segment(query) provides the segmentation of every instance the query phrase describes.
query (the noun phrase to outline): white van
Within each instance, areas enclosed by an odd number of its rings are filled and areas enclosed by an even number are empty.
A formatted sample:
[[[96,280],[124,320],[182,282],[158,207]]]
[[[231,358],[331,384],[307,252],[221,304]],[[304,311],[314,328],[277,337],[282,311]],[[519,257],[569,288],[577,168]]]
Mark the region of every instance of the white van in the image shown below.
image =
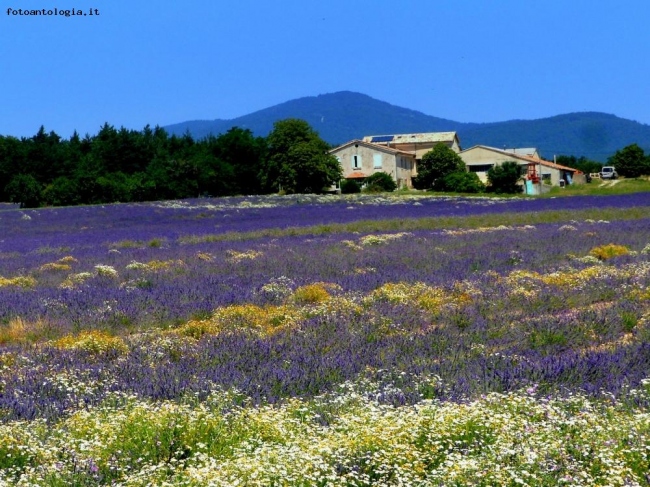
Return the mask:
[[[601,179],[614,179],[618,178],[618,175],[615,169],[615,167],[611,166],[604,166],[601,171],[600,174]]]

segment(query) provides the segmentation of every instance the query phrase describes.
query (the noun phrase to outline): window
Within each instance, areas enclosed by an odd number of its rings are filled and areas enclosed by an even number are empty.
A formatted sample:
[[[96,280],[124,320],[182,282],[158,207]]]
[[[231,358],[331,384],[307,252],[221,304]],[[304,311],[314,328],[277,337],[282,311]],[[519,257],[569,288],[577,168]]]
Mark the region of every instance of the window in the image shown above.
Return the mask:
[[[468,167],[470,172],[486,172],[494,166],[493,164],[484,164],[480,165],[470,165],[466,166]]]
[[[382,167],[382,154],[373,154],[373,165],[374,169],[381,169]]]
[[[356,154],[355,154],[351,156],[351,166],[353,169],[357,169],[361,168],[361,156]]]

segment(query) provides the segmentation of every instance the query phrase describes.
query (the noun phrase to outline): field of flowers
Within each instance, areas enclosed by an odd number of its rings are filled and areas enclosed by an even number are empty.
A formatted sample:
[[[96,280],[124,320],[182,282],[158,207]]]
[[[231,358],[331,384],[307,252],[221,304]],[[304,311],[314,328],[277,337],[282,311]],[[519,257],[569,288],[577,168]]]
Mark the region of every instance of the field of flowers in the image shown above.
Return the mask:
[[[650,193],[614,196],[531,199],[460,198],[420,196],[304,196],[231,198],[31,210],[0,206],[0,485],[100,485],[279,486],[650,485]]]

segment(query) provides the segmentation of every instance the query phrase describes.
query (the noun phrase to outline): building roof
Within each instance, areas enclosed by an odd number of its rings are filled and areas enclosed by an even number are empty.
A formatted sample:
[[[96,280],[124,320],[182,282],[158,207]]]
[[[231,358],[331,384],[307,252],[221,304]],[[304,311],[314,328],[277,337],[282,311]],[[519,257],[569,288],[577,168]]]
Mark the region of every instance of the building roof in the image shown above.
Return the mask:
[[[344,177],[347,179],[360,179],[368,177],[366,174],[360,171],[355,171]]]
[[[512,149],[505,148],[504,151],[507,152],[517,154],[517,155],[532,156],[537,153],[537,149],[535,148],[510,148]]]
[[[452,142],[458,138],[457,133],[455,132],[433,132],[429,133],[398,134],[388,135],[376,135],[364,136],[363,141],[379,144],[395,144],[414,143],[437,142]]]
[[[582,173],[579,170],[537,158],[529,156],[518,154],[505,150],[487,146],[477,145],[462,151],[458,154],[462,157],[462,154],[477,148],[483,149],[506,155],[514,159],[527,163],[533,163],[554,169],[568,171],[576,173]]]
[[[397,154],[406,155],[411,157],[415,157],[415,154],[413,152],[400,150],[392,148],[386,146],[368,142],[363,140],[356,139],[348,142],[330,150],[329,153],[332,154],[341,150],[353,144],[361,145],[365,147],[384,152],[392,154]]]

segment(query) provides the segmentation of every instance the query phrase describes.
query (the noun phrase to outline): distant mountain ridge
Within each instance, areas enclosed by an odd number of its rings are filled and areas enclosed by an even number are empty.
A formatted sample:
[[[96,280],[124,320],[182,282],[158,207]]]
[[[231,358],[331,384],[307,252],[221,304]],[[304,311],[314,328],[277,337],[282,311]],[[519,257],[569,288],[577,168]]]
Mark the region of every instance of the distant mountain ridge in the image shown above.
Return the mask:
[[[650,153],[650,126],[604,113],[596,112],[582,112],[565,114],[536,120],[514,120],[490,123],[463,123],[427,115],[421,112],[393,105],[359,93],[344,91],[295,99],[230,120],[188,121],[163,127],[171,134],[181,135],[188,132],[196,139],[223,133],[235,126],[250,129],[255,135],[266,136],[272,129],[275,121],[287,118],[300,118],[305,120],[329,143],[335,145],[368,135],[447,131],[457,131],[463,148],[469,148],[478,144],[502,148],[525,147],[536,147],[545,158],[552,159],[553,155],[576,155],[603,162],[618,150],[634,142]]]

